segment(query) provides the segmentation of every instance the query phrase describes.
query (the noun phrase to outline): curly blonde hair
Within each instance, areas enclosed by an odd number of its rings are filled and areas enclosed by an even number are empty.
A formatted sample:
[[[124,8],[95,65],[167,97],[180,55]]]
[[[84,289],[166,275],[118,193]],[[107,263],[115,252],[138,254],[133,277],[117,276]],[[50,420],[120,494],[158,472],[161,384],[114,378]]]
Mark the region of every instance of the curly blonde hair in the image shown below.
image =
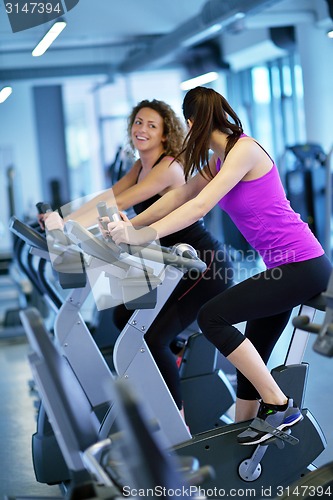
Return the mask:
[[[143,100],[136,105],[132,110],[130,116],[128,117],[127,130],[130,145],[133,151],[135,150],[131,137],[131,130],[137,113],[143,108],[150,108],[157,112],[163,120],[164,128],[163,133],[167,139],[164,143],[165,151],[166,155],[174,157],[180,157],[185,136],[185,129],[181,120],[169,105],[163,101],[154,99],[152,100]]]

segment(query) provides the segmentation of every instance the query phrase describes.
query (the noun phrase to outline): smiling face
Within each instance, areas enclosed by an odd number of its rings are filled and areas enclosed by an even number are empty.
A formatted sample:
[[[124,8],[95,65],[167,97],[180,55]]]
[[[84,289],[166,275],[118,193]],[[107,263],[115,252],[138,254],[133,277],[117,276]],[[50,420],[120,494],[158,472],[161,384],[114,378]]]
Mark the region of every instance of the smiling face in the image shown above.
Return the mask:
[[[145,151],[157,148],[163,151],[163,142],[165,141],[164,130],[164,124],[163,119],[158,112],[150,108],[144,107],[139,110],[134,119],[131,129],[131,137],[134,147],[139,151]]]

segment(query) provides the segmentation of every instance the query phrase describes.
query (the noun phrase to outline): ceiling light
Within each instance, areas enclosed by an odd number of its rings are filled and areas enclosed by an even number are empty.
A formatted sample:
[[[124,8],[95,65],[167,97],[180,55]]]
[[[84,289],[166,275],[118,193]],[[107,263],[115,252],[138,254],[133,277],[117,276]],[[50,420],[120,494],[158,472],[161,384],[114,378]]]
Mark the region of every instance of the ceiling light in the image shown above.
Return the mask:
[[[12,87],[8,86],[4,87],[3,87],[0,92],[0,103],[2,103],[11,95],[12,91]]]
[[[36,57],[39,56],[43,55],[50,46],[66,26],[66,22],[62,21],[57,21],[44,36],[41,41],[40,41],[32,52],[32,55]]]
[[[181,90],[189,90],[198,86],[206,84],[216,80],[219,76],[217,72],[209,72],[204,74],[203,74],[193,78],[187,80],[182,82],[180,85]]]
[[[327,36],[330,38],[333,38],[333,28],[331,29],[327,32]]]

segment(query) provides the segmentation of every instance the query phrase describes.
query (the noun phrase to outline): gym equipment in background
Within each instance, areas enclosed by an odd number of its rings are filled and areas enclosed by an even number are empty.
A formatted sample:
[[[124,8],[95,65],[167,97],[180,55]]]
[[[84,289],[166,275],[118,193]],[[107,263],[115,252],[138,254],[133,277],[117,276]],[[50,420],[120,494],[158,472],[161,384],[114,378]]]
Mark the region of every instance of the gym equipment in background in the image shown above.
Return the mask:
[[[330,174],[330,170],[329,159],[322,147],[318,144],[307,143],[290,146],[286,149],[285,156],[285,179],[286,193],[292,207],[301,217],[303,221],[307,222],[311,230],[319,240],[324,247],[326,234],[325,229],[326,219],[331,217],[331,214],[326,213],[326,204],[331,192],[332,186],[332,178]]]

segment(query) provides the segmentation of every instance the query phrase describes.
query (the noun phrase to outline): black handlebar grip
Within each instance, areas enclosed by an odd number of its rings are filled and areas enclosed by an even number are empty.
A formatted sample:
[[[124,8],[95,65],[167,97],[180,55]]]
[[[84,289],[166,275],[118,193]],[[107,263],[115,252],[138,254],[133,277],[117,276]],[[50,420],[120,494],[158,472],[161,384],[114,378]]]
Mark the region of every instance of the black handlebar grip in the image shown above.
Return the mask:
[[[38,213],[38,214],[42,215],[52,210],[51,206],[48,204],[43,202],[39,202],[34,206],[36,206]],[[45,232],[45,224],[43,220],[41,220],[43,219],[39,220],[40,225]]]
[[[62,230],[58,229],[55,229],[47,232],[54,238],[55,241],[65,246],[68,246],[69,242],[68,238],[66,236]],[[41,202],[37,202],[39,203],[35,204],[39,214],[43,214],[51,212],[53,212],[53,210],[50,204]],[[43,222],[44,228],[45,230],[45,225]]]
[[[53,211],[51,206],[47,203],[42,202],[38,202],[36,205],[36,207],[38,211],[39,214],[43,214],[48,212],[52,212]]]
[[[299,329],[312,333],[319,333],[320,329],[320,325],[314,324],[315,323],[310,323],[310,319],[308,316],[300,315],[302,316],[297,316],[293,318],[292,322],[293,326]]]
[[[39,214],[43,214],[44,212],[42,211],[43,203],[44,202],[39,202],[35,204],[37,205],[36,206],[38,213]]]
[[[308,325],[309,325],[310,321],[310,318],[307,316],[297,316],[293,318],[292,322],[294,327],[302,329]]]

